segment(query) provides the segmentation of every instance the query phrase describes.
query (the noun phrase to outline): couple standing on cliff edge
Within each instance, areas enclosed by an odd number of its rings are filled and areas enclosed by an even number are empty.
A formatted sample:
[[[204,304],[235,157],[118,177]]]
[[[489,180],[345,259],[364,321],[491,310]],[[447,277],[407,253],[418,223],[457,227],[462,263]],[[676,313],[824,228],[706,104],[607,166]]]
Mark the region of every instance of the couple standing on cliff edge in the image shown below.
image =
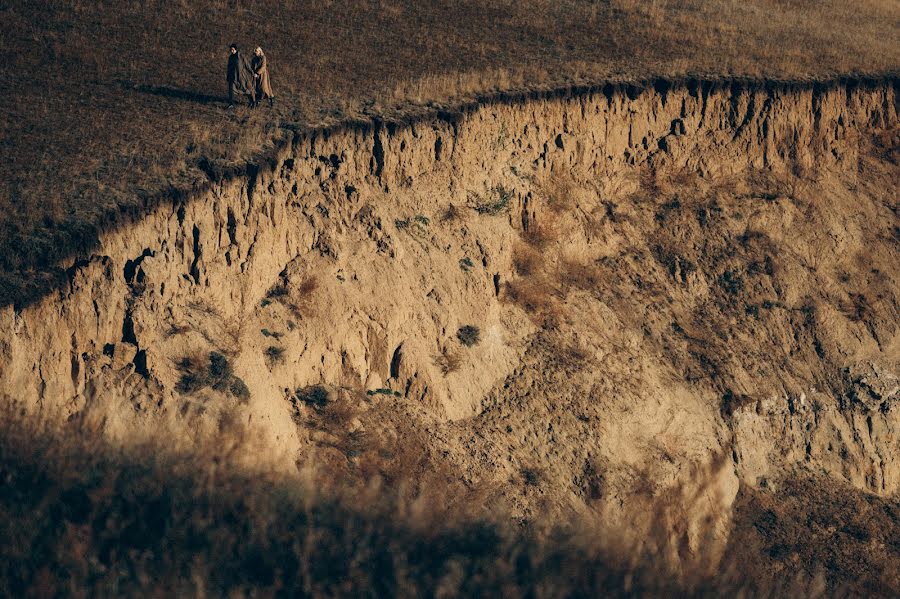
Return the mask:
[[[229,108],[234,107],[234,93],[240,93],[248,95],[250,108],[255,108],[264,99],[268,99],[270,107],[274,105],[274,94],[271,86],[266,57],[261,47],[257,47],[251,60],[247,61],[241,53],[237,44],[233,42],[229,47],[229,55],[227,69],[227,76]]]

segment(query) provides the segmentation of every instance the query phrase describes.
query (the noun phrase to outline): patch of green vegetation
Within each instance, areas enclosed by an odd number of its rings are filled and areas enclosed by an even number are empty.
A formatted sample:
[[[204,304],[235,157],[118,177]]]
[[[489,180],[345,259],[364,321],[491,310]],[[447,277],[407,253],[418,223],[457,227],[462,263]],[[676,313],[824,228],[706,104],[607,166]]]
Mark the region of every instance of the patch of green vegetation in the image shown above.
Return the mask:
[[[417,233],[424,233],[430,225],[430,221],[429,217],[419,214],[417,214],[410,217],[395,220],[395,226],[400,230],[406,230]]]
[[[457,330],[457,338],[464,346],[471,347],[477,345],[480,341],[480,330],[477,326],[471,325],[465,325]]]
[[[328,404],[331,400],[330,395],[327,389],[320,385],[313,385],[302,388],[295,389],[294,398],[298,401],[314,408],[321,408]]]
[[[280,283],[273,286],[267,293],[266,298],[277,298],[286,296],[290,293],[287,285]]]
[[[541,473],[537,469],[531,468],[522,468],[521,473],[523,481],[526,486],[538,486],[540,482],[541,478]]]
[[[271,364],[280,364],[284,363],[284,355],[285,351],[284,348],[277,346],[270,346],[265,350],[264,354],[267,360]]]
[[[279,339],[284,335],[279,332],[271,331],[266,328],[260,330],[262,335],[266,337],[270,337],[275,339]]]
[[[513,190],[505,188],[503,185],[498,185],[491,190],[488,198],[484,199],[479,194],[471,194],[475,202],[474,209],[480,214],[494,216],[508,211],[511,200],[514,194]]]
[[[470,258],[465,257],[459,260],[459,266],[463,271],[468,272],[474,267],[474,264]]]

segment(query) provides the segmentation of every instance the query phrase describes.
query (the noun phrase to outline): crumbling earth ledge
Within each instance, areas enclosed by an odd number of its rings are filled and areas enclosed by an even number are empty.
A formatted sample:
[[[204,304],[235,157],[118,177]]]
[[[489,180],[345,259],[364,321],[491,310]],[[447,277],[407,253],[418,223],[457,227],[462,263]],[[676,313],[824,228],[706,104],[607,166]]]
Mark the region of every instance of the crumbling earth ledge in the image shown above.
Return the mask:
[[[613,258],[623,246],[644,241],[616,239],[587,223],[613,219],[610,206],[647,188],[647,179],[658,173],[686,173],[704,184],[752,173],[793,173],[801,169],[856,186],[863,138],[898,127],[897,77],[809,82],[704,81],[619,83],[493,96],[449,111],[430,112],[395,121],[376,119],[317,130],[297,130],[273,154],[233,172],[207,165],[209,181],[199,188],[146,199],[145,209],[114,215],[89,252],[68,263],[63,284],[28,301],[0,309],[0,395],[68,416],[102,414],[111,437],[124,438],[137,426],[217,427],[225,420],[241,422],[264,436],[279,455],[299,455],[310,442],[289,400],[296,389],[317,383],[355,393],[387,389],[439,435],[464,472],[501,477],[515,471],[526,447],[540,447],[540,460],[554,470],[557,506],[578,507],[588,461],[600,459],[611,472],[603,510],[626,511],[628,473],[656,468],[658,484],[678,491],[689,510],[683,532],[692,546],[702,543],[708,522],[722,538],[739,480],[754,484],[806,459],[868,491],[893,495],[900,484],[896,388],[852,406],[807,407],[805,395],[750,401],[735,389],[723,410],[717,386],[681,379],[643,345],[639,317],[615,308],[614,302],[576,295],[565,303],[574,315],[568,324],[599,366],[551,383],[547,373],[557,352],[542,336],[549,328],[508,298],[508,283],[520,276],[514,263],[523,242],[574,258]],[[849,379],[881,390],[896,373],[896,275],[889,271],[883,315],[851,331],[858,339],[834,350],[853,362]],[[227,358],[228,374],[245,386],[185,386],[185,367],[214,352]],[[695,272],[660,257],[688,298],[708,295],[718,273]],[[500,446],[480,442],[479,430],[509,431],[509,458],[488,455]],[[571,427],[555,415],[528,404],[536,397],[549,405],[563,397]],[[864,228],[841,231],[831,255],[849,238],[858,244],[878,236]],[[456,340],[459,329],[477,325],[480,343],[462,349]],[[761,221],[772,238],[786,237],[776,217]],[[561,451],[552,447],[561,430],[578,432]],[[560,179],[568,180],[565,202],[547,190]],[[847,450],[831,452],[831,440],[815,434],[827,429]],[[590,407],[600,423],[575,415],[575,406]],[[851,195],[823,199],[849,211]],[[544,222],[557,236],[534,237]],[[441,366],[463,351],[455,370]],[[784,215],[794,208],[776,198],[774,202]],[[614,271],[596,283],[601,287],[619,275]],[[522,419],[522,439],[509,419]],[[571,205],[551,215],[553,202]],[[740,372],[734,380],[759,384]],[[523,496],[523,512],[537,499]],[[784,301],[800,301],[789,288]]]

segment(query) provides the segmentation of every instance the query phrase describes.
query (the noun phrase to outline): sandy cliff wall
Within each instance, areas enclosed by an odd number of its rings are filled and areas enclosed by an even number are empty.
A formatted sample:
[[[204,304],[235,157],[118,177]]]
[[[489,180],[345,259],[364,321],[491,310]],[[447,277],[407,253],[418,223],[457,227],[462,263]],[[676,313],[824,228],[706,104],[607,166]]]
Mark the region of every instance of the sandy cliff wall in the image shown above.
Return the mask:
[[[732,501],[739,476],[754,483],[788,464],[813,462],[874,492],[894,493],[899,485],[897,389],[889,389],[897,358],[896,281],[889,280],[886,314],[877,343],[860,340],[871,370],[873,406],[845,405],[832,394],[813,412],[811,391],[722,407],[723,390],[716,381],[698,383],[676,371],[634,364],[651,359],[640,312],[628,313],[627,297],[564,300],[576,315],[565,324],[594,364],[569,378],[594,382],[560,392],[571,382],[545,380],[553,366],[539,338],[555,325],[532,316],[541,308],[509,300],[507,283],[521,277],[513,261],[523,242],[551,218],[554,181],[565,179],[575,206],[553,217],[554,238],[538,250],[594,262],[630,243],[585,224],[593,217],[615,221],[611,205],[648,188],[648,173],[691,173],[694,187],[751,172],[812,172],[858,178],[861,135],[897,126],[897,97],[893,84],[765,85],[707,83],[603,88],[489,103],[404,124],[381,123],[299,134],[271,160],[190,200],[157,207],[130,226],[109,231],[97,252],[73,264],[70,285],[26,310],[0,310],[0,393],[31,405],[59,408],[67,414],[102,412],[114,433],[162,418],[195,426],[221,426],[222,419],[246,422],[292,454],[308,441],[297,428],[293,390],[314,383],[361,391],[390,388],[448,432],[440,434],[475,479],[490,472],[514,472],[528,447],[551,446],[561,434],[568,447],[534,454],[574,496],[587,484],[588,457],[622,473],[659,464],[658,478],[669,486],[683,483],[714,467],[714,493],[684,499],[717,512]],[[210,351],[223,352],[250,395],[222,384],[187,390],[179,385],[192,357],[202,362]],[[546,429],[560,413],[509,398],[519,388],[520,397],[564,397],[597,413],[572,422],[573,435]],[[509,444],[509,458],[468,459],[485,450],[479,434],[512,435],[515,405],[524,426],[537,430]],[[702,298],[710,287],[689,287],[703,276],[672,262],[670,271],[684,298]],[[468,323],[480,329],[480,342],[468,349],[457,341],[457,330]],[[735,375],[748,388],[727,390],[730,398],[747,396],[755,378]],[[617,270],[593,282],[601,288],[625,270]],[[835,434],[845,440],[842,451],[833,448]],[[560,408],[575,419],[574,402]],[[653,445],[665,436],[668,450]],[[609,382],[629,377],[631,386]],[[613,326],[632,332],[612,335]]]

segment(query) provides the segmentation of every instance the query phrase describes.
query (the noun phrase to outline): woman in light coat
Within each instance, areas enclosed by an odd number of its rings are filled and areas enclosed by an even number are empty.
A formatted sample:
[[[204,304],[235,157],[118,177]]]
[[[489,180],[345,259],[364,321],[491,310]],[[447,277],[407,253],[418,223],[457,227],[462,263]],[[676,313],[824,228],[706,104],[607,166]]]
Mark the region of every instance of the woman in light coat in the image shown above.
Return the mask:
[[[256,87],[256,101],[257,105],[263,99],[268,99],[270,106],[274,105],[274,93],[271,86],[269,72],[267,66],[267,59],[261,47],[256,47],[251,64],[255,77]]]

